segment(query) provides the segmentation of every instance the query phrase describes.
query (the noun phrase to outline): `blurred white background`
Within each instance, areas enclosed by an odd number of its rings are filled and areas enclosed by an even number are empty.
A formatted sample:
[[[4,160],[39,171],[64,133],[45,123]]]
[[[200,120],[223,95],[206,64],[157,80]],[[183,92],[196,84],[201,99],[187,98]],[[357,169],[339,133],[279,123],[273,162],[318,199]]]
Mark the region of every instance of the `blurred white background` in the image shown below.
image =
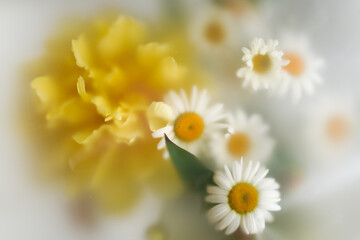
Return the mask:
[[[158,213],[155,199],[146,200],[132,216],[123,216],[117,219],[107,219],[95,230],[90,232],[75,228],[72,224],[66,211],[67,203],[64,197],[55,187],[51,189],[39,187],[33,184],[29,169],[30,149],[21,136],[16,125],[18,89],[23,88],[19,79],[21,68],[25,62],[40,55],[43,50],[43,44],[49,34],[61,19],[68,15],[78,14],[84,16],[95,13],[97,9],[102,9],[107,6],[118,6],[130,15],[146,20],[155,19],[160,10],[160,1],[152,0],[124,0],[114,1],[94,0],[40,1],[1,0],[0,5],[0,146],[1,157],[0,178],[0,239],[120,239],[131,240],[144,239],[143,229],[149,224],[155,221]],[[316,91],[320,94],[327,93],[354,96],[357,102],[360,91],[359,77],[360,73],[360,1],[354,0],[286,0],[265,0],[265,13],[274,32],[283,29],[295,29],[308,34],[312,41],[312,48],[326,60],[326,68],[322,73],[326,83]],[[346,159],[339,159],[345,163],[327,171],[313,171],[306,181],[284,203],[284,209],[277,217],[279,221],[269,228],[263,239],[360,239],[360,232],[357,219],[360,212],[358,205],[360,201],[360,163],[359,155],[355,153]],[[296,120],[304,112],[299,109],[311,106],[314,98],[307,98],[298,106],[293,109],[288,121]],[[293,221],[301,225],[292,233],[286,226],[286,221]],[[279,100],[277,108],[285,107],[285,113],[290,109],[290,105]],[[190,8],[199,4],[189,0],[185,2]],[[314,221],[292,220],[298,216]],[[282,126],[291,128],[292,124],[285,121]],[[279,109],[279,115],[286,114]],[[275,115],[271,123],[274,123]]]

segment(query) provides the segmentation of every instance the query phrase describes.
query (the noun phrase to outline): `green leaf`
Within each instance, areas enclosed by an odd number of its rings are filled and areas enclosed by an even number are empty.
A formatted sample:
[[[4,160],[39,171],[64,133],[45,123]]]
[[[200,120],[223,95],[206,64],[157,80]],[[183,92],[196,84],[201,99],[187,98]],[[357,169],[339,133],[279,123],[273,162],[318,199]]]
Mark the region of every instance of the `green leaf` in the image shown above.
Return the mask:
[[[208,184],[212,183],[213,172],[202,164],[194,155],[181,148],[175,144],[165,135],[166,143],[170,156],[175,167],[177,171],[183,179],[189,186],[191,188],[195,190],[205,191]]]

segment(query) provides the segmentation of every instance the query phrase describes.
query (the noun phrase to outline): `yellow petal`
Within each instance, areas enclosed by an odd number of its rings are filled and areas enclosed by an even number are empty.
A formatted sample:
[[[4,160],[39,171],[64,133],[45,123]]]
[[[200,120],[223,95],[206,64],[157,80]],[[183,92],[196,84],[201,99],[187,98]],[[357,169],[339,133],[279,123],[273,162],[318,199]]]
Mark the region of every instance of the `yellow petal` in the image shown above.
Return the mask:
[[[166,57],[168,58],[163,59],[157,71],[158,79],[160,79],[164,82],[166,82],[169,84],[179,83],[184,77],[186,73],[186,68],[179,66],[175,59],[171,57]]]
[[[162,102],[153,102],[148,108],[146,114],[150,129],[152,131],[165,127],[170,121],[174,119],[174,114],[172,108],[168,105]]]
[[[82,144],[87,144],[91,142],[93,142],[101,137],[105,132],[110,131],[110,126],[108,125],[101,125],[100,127],[94,130],[88,130],[80,131],[74,134],[73,137],[73,138],[77,143]]]
[[[91,98],[91,97],[86,91],[85,85],[85,81],[81,75],[78,79],[77,84],[77,90],[82,99],[86,102],[89,102]]]
[[[109,88],[112,88],[119,92],[123,90],[126,85],[126,78],[125,74],[123,70],[117,66],[114,66],[110,72],[105,76],[105,80]],[[103,84],[104,84],[103,80],[102,83]]]
[[[88,130],[89,131],[82,131],[78,132],[73,135],[73,139],[78,143],[81,144],[85,143],[86,139],[91,135],[92,131]],[[72,165],[71,168],[73,168]]]
[[[129,144],[131,144],[135,139],[140,138],[144,136],[144,130],[142,126],[141,122],[138,116],[134,113],[129,113],[129,115],[124,119],[120,121],[116,120],[115,118],[114,123],[112,130],[111,129],[111,133],[116,137],[117,142],[123,142]]]
[[[138,48],[137,53],[137,59],[142,66],[150,67],[154,67],[154,65],[159,63],[164,58],[168,56],[170,52],[170,48],[167,44],[151,43],[147,43],[149,44],[142,45]]]
[[[76,64],[80,67],[84,68],[87,70],[89,70],[93,64],[93,59],[88,41],[84,35],[80,35],[78,38],[78,39],[72,41],[72,50],[74,54],[76,60]]]
[[[49,76],[42,76],[44,77],[39,77],[35,79],[32,81],[31,86],[35,91],[38,96],[43,103],[48,104],[52,104],[58,101],[58,100],[60,96],[60,92],[58,86],[55,79]]]
[[[109,103],[104,97],[100,96],[95,96],[97,97],[93,97],[91,101],[96,107],[98,113],[102,115],[102,116],[106,118],[110,115],[111,115],[113,111],[112,108]]]
[[[84,124],[88,125],[92,124],[96,125],[99,122],[101,122],[101,119],[92,105],[84,102],[78,97],[70,99],[63,103],[60,107],[55,109],[47,114],[46,117],[48,121],[53,122],[60,120],[69,124],[72,124],[78,127],[84,126]]]
[[[145,33],[145,29],[144,29],[143,25],[128,17],[120,17],[111,27],[106,35],[102,39],[99,43],[99,53],[106,59],[110,60],[118,57],[125,53],[133,51],[137,46],[139,44],[143,41]]]

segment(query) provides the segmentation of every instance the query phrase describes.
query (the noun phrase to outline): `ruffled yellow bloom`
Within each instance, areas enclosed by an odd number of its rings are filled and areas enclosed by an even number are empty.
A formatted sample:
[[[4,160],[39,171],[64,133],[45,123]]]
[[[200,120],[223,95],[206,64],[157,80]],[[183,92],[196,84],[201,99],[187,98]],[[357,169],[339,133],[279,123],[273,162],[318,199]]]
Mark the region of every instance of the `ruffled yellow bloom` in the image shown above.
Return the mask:
[[[167,91],[192,84],[196,78],[191,70],[179,65],[174,57],[174,52],[170,45],[154,42],[149,42],[145,26],[132,18],[120,16],[115,21],[104,18],[99,18],[52,42],[45,56],[40,62],[41,75],[33,80],[31,85],[41,102],[40,113],[46,115],[46,148],[52,155],[44,166],[45,172],[51,170],[51,175],[66,178],[66,189],[73,196],[88,194],[94,196],[96,201],[111,211],[124,209],[135,202],[134,197],[138,196],[145,182],[162,187],[164,183],[161,178],[167,179],[165,183],[173,189],[178,189],[178,181],[170,163],[163,160],[156,148],[156,142],[152,138],[145,117],[145,111],[151,102],[160,100]]]

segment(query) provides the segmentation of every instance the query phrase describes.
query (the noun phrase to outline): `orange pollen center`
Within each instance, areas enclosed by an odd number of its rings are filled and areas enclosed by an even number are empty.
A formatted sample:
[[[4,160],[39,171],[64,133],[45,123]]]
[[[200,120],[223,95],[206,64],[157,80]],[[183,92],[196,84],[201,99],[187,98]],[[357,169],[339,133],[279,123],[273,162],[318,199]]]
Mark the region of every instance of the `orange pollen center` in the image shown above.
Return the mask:
[[[198,114],[190,112],[186,113],[184,113],[179,116],[176,120],[174,126],[174,131],[176,136],[180,139],[188,142],[193,141],[197,139],[202,135],[204,128],[204,124],[202,119]]]
[[[220,22],[214,21],[210,21],[206,26],[204,30],[204,34],[207,40],[214,44],[218,44],[222,42],[224,40],[225,36],[225,31],[223,27]]]
[[[284,54],[283,58],[287,60],[290,60],[290,63],[284,67],[284,69],[294,76],[300,76],[304,71],[304,62],[302,58],[297,54],[293,53],[287,53],[285,54]]]
[[[228,138],[227,147],[229,152],[233,155],[237,157],[245,156],[249,151],[251,146],[251,143],[249,138],[246,134],[242,133],[236,133],[232,135],[231,135],[229,139]]]
[[[233,187],[228,195],[228,201],[231,208],[235,211],[240,214],[245,214],[251,212],[256,208],[258,201],[258,193],[255,187],[251,184],[242,182],[237,184]]]
[[[343,140],[348,136],[349,132],[349,125],[347,121],[341,116],[333,116],[333,117],[329,119],[326,127],[326,131],[329,138],[334,141],[339,141]]]
[[[269,71],[272,65],[270,56],[267,54],[263,55],[261,54],[257,54],[252,58],[253,68],[254,71],[260,74],[263,74]]]

